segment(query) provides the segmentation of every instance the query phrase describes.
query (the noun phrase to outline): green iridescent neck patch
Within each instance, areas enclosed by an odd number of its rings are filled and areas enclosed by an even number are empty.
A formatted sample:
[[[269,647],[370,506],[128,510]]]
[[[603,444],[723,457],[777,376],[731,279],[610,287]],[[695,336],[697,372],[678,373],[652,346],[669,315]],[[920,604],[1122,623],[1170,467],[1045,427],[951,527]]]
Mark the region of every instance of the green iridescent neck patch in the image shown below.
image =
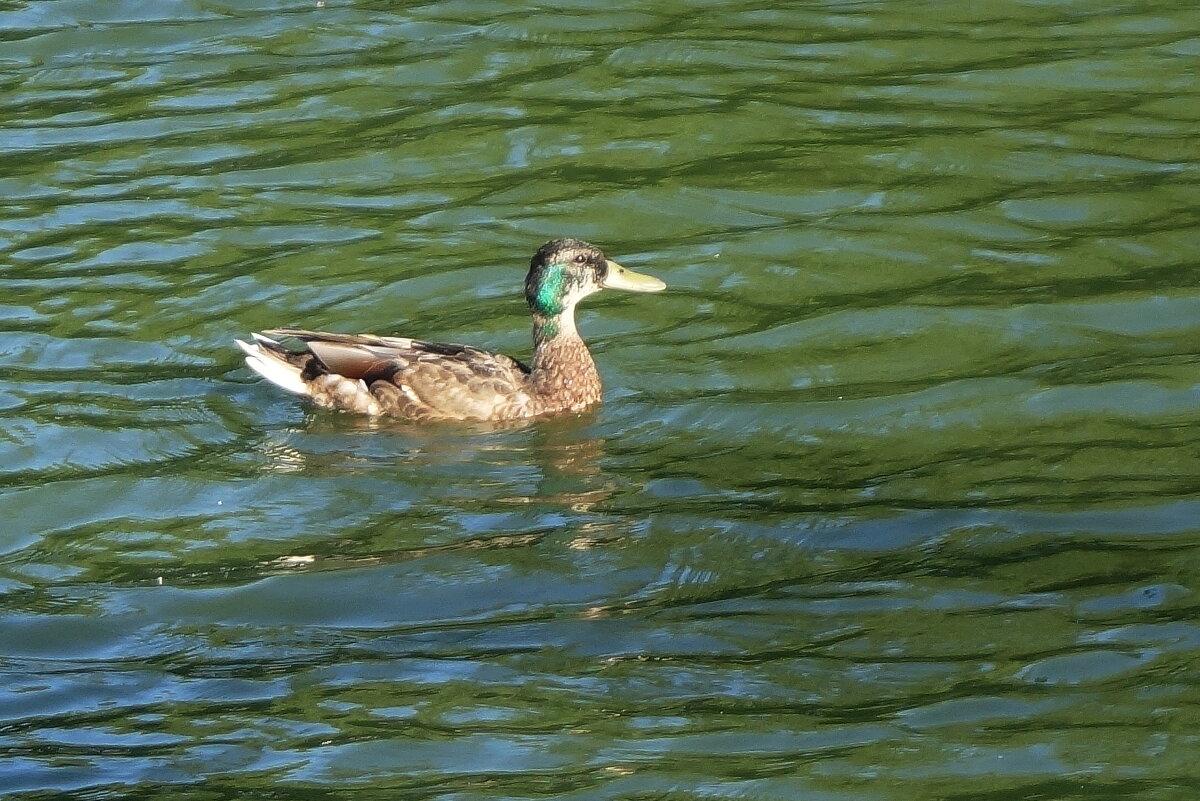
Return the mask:
[[[538,284],[538,288],[533,300],[533,308],[539,313],[547,317],[555,317],[564,311],[563,299],[566,282],[566,264],[552,264],[547,266]]]

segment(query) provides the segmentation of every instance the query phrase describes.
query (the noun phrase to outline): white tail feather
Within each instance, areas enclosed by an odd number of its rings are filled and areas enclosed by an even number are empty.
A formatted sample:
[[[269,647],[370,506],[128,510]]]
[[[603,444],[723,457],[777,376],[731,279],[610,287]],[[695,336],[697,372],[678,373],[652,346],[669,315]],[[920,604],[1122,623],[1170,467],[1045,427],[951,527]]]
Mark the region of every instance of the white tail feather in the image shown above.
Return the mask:
[[[301,370],[278,357],[257,344],[252,344],[239,340],[234,340],[247,355],[245,361],[250,368],[267,380],[285,390],[300,395],[309,395],[309,389],[301,377]]]

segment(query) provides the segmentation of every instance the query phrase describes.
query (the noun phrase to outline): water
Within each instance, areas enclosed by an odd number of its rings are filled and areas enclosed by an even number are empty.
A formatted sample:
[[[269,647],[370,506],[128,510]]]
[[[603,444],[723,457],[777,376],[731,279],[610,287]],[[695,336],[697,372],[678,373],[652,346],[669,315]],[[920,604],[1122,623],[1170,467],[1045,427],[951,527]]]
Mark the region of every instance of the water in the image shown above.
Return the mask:
[[[400,10],[387,3],[0,2],[0,410],[0,790],[6,799],[124,798],[687,799],[1192,799],[1197,796],[1200,507],[1200,290],[1199,16],[1186,3],[1140,2],[509,4],[446,2]],[[316,410],[256,380],[230,340],[275,324],[413,334],[528,354],[528,319],[518,291],[530,253],[546,238],[588,237],[626,265],[666,279],[667,294],[593,298],[580,317],[606,383],[606,405],[585,417],[504,430],[375,422]]]

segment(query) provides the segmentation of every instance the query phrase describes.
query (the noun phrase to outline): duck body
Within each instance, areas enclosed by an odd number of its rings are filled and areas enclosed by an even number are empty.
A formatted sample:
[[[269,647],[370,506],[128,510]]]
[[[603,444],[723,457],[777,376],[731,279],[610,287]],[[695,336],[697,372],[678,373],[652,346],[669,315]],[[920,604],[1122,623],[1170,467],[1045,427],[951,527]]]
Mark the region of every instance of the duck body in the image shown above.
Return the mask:
[[[529,367],[510,357],[466,345],[436,343],[402,337],[339,334],[290,328],[271,329],[253,335],[252,342],[239,341],[249,367],[279,387],[309,398],[322,407],[371,415],[386,415],[413,421],[507,421],[580,412],[601,400],[601,382],[593,359],[575,327],[574,311],[577,301],[607,286],[635,291],[658,291],[666,287],[660,280],[634,273],[609,260],[594,246],[573,238],[548,242],[534,254],[524,288],[533,316],[534,353]]]
[[[338,334],[297,329],[271,329],[255,335],[247,361],[253,369],[284,388],[306,396],[322,407],[372,415],[387,415],[415,421],[503,421],[581,411],[599,401],[602,388],[593,362],[585,346],[574,353],[559,353],[551,369],[563,379],[555,391],[538,390],[528,366],[512,358],[465,345],[436,343],[398,337]],[[299,341],[300,349],[289,348],[290,341]]]

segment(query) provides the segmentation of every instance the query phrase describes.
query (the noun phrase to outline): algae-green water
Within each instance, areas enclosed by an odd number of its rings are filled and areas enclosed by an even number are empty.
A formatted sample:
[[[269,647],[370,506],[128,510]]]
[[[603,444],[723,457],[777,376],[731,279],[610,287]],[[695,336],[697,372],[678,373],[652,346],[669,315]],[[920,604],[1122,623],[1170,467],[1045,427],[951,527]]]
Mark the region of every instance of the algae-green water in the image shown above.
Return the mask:
[[[1155,0],[611,3],[157,2],[6,1],[0,9],[0,792],[10,800],[212,799],[788,799],[826,801],[1192,800],[1200,796],[1200,287],[1200,15],[1192,4]],[[527,357],[531,343],[520,283],[533,250],[558,236],[579,236],[671,287],[659,296],[604,294],[586,302],[578,319],[606,381],[604,406],[581,417],[511,428],[415,427],[316,410],[247,371],[231,339],[274,325],[388,333],[468,343]]]

